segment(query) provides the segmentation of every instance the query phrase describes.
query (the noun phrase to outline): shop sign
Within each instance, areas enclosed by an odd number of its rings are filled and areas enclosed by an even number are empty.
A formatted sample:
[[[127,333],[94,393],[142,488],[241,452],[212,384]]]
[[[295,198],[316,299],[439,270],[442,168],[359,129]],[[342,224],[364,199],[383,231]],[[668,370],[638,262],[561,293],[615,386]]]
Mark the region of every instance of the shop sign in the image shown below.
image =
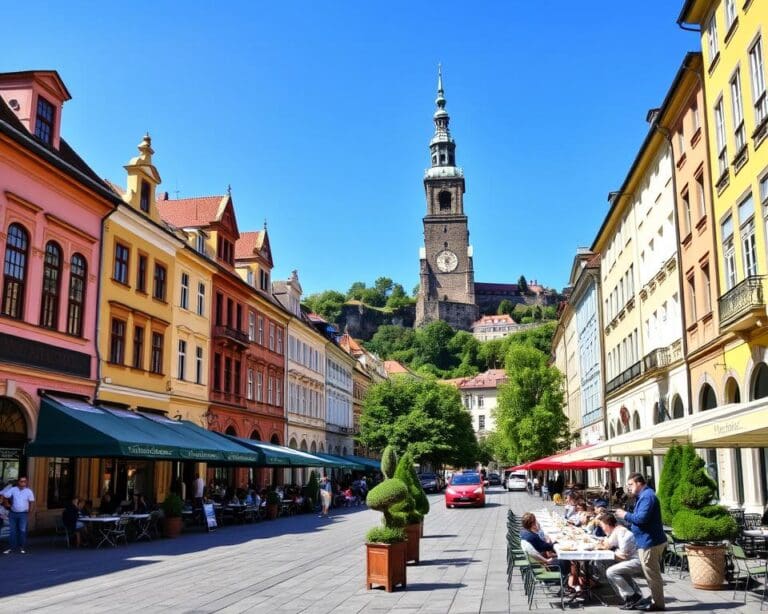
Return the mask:
[[[740,420],[734,420],[721,423],[716,423],[713,425],[714,431],[717,436],[725,436],[739,432],[743,430]]]
[[[130,455],[139,456],[172,458],[173,454],[172,450],[156,446],[135,444],[127,446],[127,450]]]
[[[7,461],[16,461],[20,460],[21,456],[21,450],[18,448],[12,448],[0,447],[0,460]]]
[[[217,528],[217,524],[214,507],[213,503],[204,503],[203,508],[204,516],[206,521],[206,525],[207,531],[212,531]]]

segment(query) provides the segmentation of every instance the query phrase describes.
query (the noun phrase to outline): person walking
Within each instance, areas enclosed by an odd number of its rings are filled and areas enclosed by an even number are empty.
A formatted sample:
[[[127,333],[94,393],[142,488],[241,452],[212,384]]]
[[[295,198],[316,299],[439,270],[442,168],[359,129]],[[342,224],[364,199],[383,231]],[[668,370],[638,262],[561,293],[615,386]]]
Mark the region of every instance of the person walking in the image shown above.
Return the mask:
[[[320,490],[321,506],[321,513],[318,517],[327,517],[332,497],[332,486],[326,475],[321,478]]]
[[[7,486],[0,494],[11,501],[11,506],[9,514],[9,548],[4,551],[3,554],[10,554],[14,549],[18,548],[19,553],[26,554],[26,537],[29,515],[34,509],[34,505],[35,499],[33,491],[27,486],[27,477],[23,476],[19,478],[16,486]]]
[[[629,476],[627,484],[629,492],[637,497],[633,512],[628,512],[620,508],[616,510],[616,516],[628,523],[635,539],[643,572],[651,592],[651,597],[639,600],[632,609],[648,611],[665,611],[663,584],[661,573],[661,560],[667,546],[667,540],[664,532],[659,501],[654,491],[647,484],[643,474],[634,473]]]

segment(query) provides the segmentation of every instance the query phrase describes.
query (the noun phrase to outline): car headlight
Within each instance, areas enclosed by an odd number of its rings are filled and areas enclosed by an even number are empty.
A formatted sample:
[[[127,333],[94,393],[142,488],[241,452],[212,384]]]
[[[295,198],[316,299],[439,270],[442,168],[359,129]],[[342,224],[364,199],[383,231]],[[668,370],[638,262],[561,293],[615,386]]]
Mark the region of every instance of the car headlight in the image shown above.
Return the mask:
[[[446,494],[450,494],[452,495],[457,494],[455,490],[454,489],[449,487],[449,488],[446,489]]]
[[[481,486],[473,491],[475,495],[476,494],[481,494],[483,493],[483,489]]]

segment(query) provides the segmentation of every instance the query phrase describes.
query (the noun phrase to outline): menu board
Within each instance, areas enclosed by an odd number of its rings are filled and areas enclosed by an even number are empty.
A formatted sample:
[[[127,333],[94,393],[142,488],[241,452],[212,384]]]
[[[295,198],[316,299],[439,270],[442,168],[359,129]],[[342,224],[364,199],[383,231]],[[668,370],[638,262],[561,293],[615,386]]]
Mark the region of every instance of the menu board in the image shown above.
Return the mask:
[[[213,503],[203,503],[203,511],[206,522],[206,527],[208,531],[214,531],[217,527],[217,522]]]

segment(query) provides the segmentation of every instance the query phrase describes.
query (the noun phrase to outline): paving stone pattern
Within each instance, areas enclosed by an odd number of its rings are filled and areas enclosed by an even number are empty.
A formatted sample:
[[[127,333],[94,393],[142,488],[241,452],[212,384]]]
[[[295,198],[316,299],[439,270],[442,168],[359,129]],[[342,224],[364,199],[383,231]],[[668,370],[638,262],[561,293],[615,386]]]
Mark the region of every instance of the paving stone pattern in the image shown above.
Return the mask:
[[[508,508],[519,514],[548,505],[524,493],[509,493],[493,488],[484,509],[446,510],[441,495],[430,496],[432,511],[426,521],[420,565],[408,567],[408,588],[390,593],[365,589],[363,534],[380,520],[380,515],[363,507],[334,510],[331,520],[305,515],[248,525],[224,527],[213,533],[187,532],[178,539],[136,543],[114,549],[72,550],[52,546],[49,538],[32,539],[29,555],[0,555],[0,612],[101,612],[110,611],[196,613],[233,613],[248,612],[309,614],[396,613],[496,613],[527,612],[527,603],[518,577],[508,592],[505,571],[505,525]],[[740,600],[732,601],[732,590],[712,592],[694,590],[685,576],[682,580],[666,577],[667,610],[740,613],[760,612],[759,594],[750,594],[748,607]],[[617,608],[599,606],[575,607],[587,611],[615,612]],[[542,596],[533,607],[548,611],[552,604]]]

